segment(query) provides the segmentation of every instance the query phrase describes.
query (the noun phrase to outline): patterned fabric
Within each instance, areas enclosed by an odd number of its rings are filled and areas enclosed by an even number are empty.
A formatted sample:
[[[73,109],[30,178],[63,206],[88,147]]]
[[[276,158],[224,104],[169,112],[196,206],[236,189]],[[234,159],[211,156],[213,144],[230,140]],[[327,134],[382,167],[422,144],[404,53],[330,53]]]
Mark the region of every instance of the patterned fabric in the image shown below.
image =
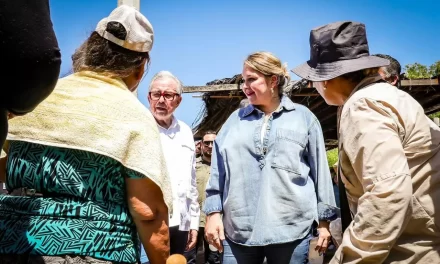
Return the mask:
[[[172,210],[172,199],[171,184],[167,172],[166,164],[163,155],[157,123],[151,113],[128,89],[125,83],[120,78],[112,78],[102,73],[83,71],[68,76],[59,80],[53,93],[46,99],[32,112],[19,118],[14,118],[9,121],[9,129],[8,140],[24,141],[48,146],[68,148],[98,153],[118,161],[125,167],[145,175],[159,186],[170,211]]]
[[[19,264],[23,263],[24,264],[116,264],[116,262],[106,261],[95,259],[96,258],[77,256],[71,256],[67,255],[63,256],[38,256],[16,255],[0,255],[0,264]]]
[[[137,178],[146,177],[141,174],[123,167],[119,162],[101,155],[84,151],[53,147],[19,141],[10,141],[9,145],[7,171],[7,186],[9,190],[23,187],[32,188],[45,196],[41,197],[25,197],[4,195],[0,197],[0,254],[18,254],[29,253],[33,255],[51,256],[58,255],[72,255],[89,256],[104,260],[126,263],[134,263],[139,258],[137,232],[127,207],[126,200],[124,177]]]

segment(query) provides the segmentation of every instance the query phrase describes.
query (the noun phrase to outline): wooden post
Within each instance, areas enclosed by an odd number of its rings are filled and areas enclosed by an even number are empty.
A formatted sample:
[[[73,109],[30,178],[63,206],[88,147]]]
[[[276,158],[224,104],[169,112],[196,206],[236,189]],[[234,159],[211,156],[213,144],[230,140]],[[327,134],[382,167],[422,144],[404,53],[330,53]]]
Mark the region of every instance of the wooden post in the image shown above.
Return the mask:
[[[131,6],[140,11],[140,0],[118,0],[117,4],[118,6],[122,5],[126,5]],[[138,92],[138,91],[137,88],[133,93],[137,98]]]
[[[439,117],[435,117],[433,120],[436,125],[439,126],[440,126],[440,118]]]
[[[140,0],[118,0],[118,6],[122,5],[125,4],[123,5],[128,5],[134,7],[135,9],[140,10]]]

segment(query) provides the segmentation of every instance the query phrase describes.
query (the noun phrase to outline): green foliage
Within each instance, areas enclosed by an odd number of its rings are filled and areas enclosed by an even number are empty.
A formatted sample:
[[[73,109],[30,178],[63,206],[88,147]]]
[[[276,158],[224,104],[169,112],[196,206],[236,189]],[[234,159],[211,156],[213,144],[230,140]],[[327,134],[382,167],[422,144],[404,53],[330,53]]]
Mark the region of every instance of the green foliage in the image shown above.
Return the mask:
[[[335,149],[329,150],[327,152],[327,156],[328,164],[330,168],[333,168],[333,166],[338,160],[338,150],[336,147]]]
[[[440,75],[440,61],[438,61],[428,67],[426,66],[416,62],[416,63],[406,65],[404,69],[405,73],[405,76],[409,79],[428,79],[434,76],[436,76]]]
[[[429,71],[432,76],[439,76],[440,74],[440,61],[438,61],[436,62],[429,67]]]
[[[409,64],[405,66],[405,74],[407,78],[412,79],[425,79],[430,78],[430,73],[429,75],[428,67],[419,63],[415,63],[413,64]]]
[[[428,116],[432,119],[433,118],[439,117],[437,118],[440,118],[440,112],[436,112],[438,113],[434,113]]]

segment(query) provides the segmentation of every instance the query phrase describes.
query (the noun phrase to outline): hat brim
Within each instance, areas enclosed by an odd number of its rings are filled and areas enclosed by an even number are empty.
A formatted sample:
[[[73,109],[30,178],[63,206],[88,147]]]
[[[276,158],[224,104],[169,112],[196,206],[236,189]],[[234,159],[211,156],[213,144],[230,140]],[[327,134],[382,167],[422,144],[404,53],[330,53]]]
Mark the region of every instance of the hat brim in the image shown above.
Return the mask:
[[[367,56],[359,58],[348,60],[343,60],[329,63],[325,63],[317,64],[315,68],[310,66],[310,61],[300,65],[293,69],[291,71],[302,78],[312,81],[326,81],[338,77],[347,73],[358,71],[364,69],[380,67],[384,66],[389,65],[389,60],[373,56]]]

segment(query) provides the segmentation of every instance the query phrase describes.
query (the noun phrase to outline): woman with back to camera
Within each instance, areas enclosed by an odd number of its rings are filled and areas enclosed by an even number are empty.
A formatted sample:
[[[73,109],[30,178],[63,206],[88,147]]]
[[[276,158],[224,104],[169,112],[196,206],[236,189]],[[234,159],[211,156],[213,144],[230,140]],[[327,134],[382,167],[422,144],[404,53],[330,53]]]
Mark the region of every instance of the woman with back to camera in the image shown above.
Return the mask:
[[[132,93],[138,87],[150,60],[149,53],[153,44],[153,29],[148,20],[134,8],[122,5],[98,23],[96,29],[72,56],[74,73],[59,80],[53,93],[31,113],[11,120],[6,151],[6,167],[0,167],[2,182],[5,178],[10,195],[0,196],[0,263],[48,263],[52,264],[67,263],[122,263],[133,264],[139,261],[138,233],[152,264],[164,264],[169,254],[168,207],[171,201],[170,185],[164,162],[157,126],[151,114]]]

